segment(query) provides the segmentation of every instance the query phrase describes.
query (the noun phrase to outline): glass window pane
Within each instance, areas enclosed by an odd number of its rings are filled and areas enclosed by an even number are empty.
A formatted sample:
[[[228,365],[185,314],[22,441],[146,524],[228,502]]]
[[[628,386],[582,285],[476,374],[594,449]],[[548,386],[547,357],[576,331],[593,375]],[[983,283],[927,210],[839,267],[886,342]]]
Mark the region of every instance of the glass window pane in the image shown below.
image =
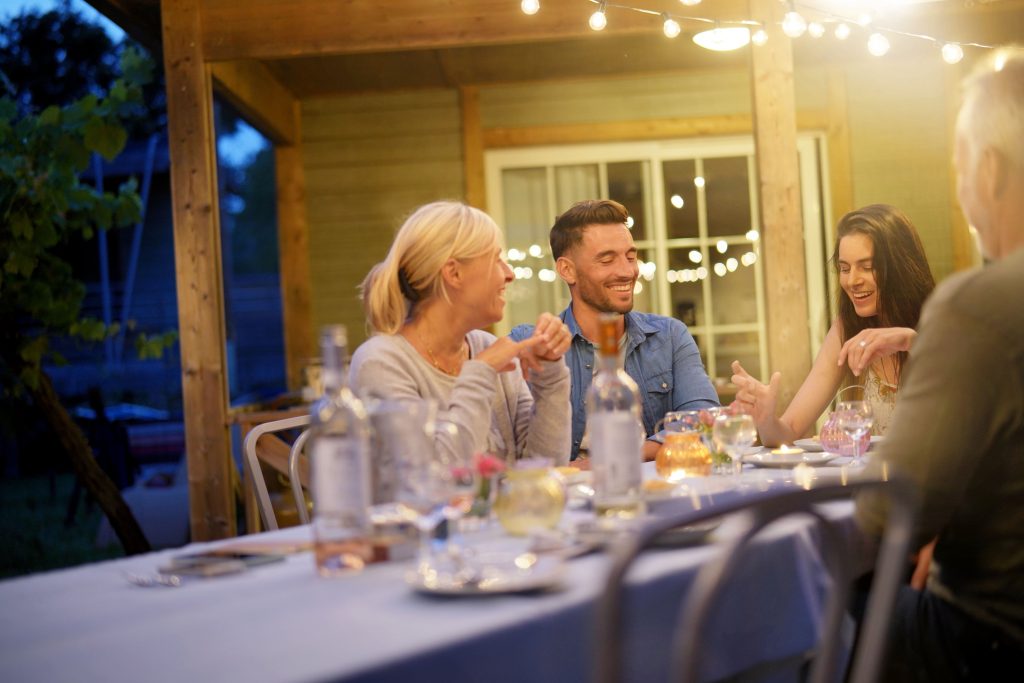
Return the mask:
[[[663,162],[664,192],[668,239],[676,238],[697,237],[699,229],[697,207],[697,189],[694,183],[695,175],[695,162],[691,160],[675,160]]]
[[[754,262],[752,258],[753,252],[749,243],[737,245],[727,245],[724,253],[720,252],[717,244],[712,244],[709,267],[711,282],[711,293],[714,311],[714,322],[718,325],[757,322],[756,285]]]
[[[640,275],[634,290],[634,311],[657,313],[659,309],[659,301],[657,293],[657,284],[656,279],[660,276],[659,269],[655,263],[655,254],[653,249],[643,249],[638,252]]]
[[[739,360],[747,372],[756,378],[760,378],[761,372],[759,349],[759,337],[756,331],[736,333],[720,334],[715,335],[714,344],[714,350],[716,361],[717,375],[727,377],[731,375],[731,363],[735,360]]]
[[[702,273],[706,278],[706,270],[703,263],[703,257],[698,261],[693,260],[701,254],[698,248],[676,248],[669,250],[669,271],[665,275],[670,282],[671,314],[689,327],[705,325],[707,323],[703,298]],[[696,255],[691,258],[691,252]]]
[[[502,174],[505,229],[507,237],[508,259],[517,279],[505,290],[507,303],[505,317],[512,324],[534,322],[541,311],[556,311],[556,289],[562,285],[559,279],[550,277],[554,274],[548,239],[551,217],[547,216],[548,204],[546,170],[541,168],[505,169]]]
[[[632,161],[607,164],[608,189],[610,198],[624,205],[633,219],[633,225],[631,229],[635,241],[640,241],[653,239],[653,232],[648,225],[648,218],[646,211],[644,180],[644,162]]]
[[[556,209],[559,214],[567,209],[574,203],[582,200],[600,198],[599,168],[597,164],[580,164],[568,166],[556,166],[554,170],[556,201]]]
[[[709,236],[743,235],[751,228],[750,198],[748,180],[748,166],[747,157],[737,157],[713,158],[704,160],[705,195]]]

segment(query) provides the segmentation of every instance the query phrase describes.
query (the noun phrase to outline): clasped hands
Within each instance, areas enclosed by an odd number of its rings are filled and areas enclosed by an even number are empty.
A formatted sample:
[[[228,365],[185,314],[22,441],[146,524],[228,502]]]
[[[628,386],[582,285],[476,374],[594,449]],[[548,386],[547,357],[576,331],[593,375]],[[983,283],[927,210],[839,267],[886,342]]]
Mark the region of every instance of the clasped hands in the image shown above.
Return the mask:
[[[514,359],[519,358],[524,377],[528,379],[531,372],[540,372],[543,361],[558,361],[568,349],[572,339],[569,329],[560,318],[549,313],[542,313],[538,318],[532,336],[517,342],[508,337],[501,337],[479,355],[477,359],[487,363],[498,372],[508,372],[515,368]]]

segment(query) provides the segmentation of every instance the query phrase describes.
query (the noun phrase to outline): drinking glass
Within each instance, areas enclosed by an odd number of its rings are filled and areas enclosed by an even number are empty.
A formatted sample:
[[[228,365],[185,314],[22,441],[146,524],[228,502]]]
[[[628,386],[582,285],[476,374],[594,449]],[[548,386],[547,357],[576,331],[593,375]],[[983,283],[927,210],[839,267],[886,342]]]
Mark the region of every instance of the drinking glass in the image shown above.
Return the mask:
[[[438,525],[445,519],[457,489],[455,482],[455,458],[445,448],[436,448],[435,436],[439,430],[448,441],[458,442],[458,427],[453,423],[441,421],[429,424],[422,438],[406,444],[406,448],[396,453],[396,501],[411,514],[420,536],[417,570],[421,572],[431,571],[433,564],[433,539]]]
[[[836,425],[853,440],[853,456],[852,465],[861,465],[863,456],[862,449],[862,440],[871,430],[874,420],[870,403],[862,400],[842,401],[838,403],[836,413]]]
[[[713,439],[719,451],[726,452],[733,464],[734,476],[739,476],[742,470],[742,457],[744,450],[752,445],[758,436],[755,421],[751,415],[743,413],[723,413],[716,416],[713,428]]]

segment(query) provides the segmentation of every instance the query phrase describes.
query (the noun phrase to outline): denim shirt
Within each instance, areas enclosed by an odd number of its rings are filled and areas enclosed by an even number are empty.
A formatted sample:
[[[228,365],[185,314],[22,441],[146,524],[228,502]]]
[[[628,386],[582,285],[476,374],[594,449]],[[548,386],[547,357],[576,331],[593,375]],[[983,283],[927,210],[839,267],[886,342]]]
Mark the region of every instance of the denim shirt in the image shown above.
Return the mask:
[[[700,409],[719,405],[718,395],[704,369],[697,345],[684,324],[676,319],[652,314],[631,312],[624,315],[626,336],[624,369],[638,385],[643,406],[643,421],[647,437],[654,435],[656,423],[671,411]],[[572,432],[572,460],[577,457],[586,422],[586,395],[593,378],[596,346],[583,336],[573,314],[571,304],[560,316],[574,337],[565,357],[571,376]],[[532,336],[534,325],[518,325],[511,331],[510,337],[518,341]]]

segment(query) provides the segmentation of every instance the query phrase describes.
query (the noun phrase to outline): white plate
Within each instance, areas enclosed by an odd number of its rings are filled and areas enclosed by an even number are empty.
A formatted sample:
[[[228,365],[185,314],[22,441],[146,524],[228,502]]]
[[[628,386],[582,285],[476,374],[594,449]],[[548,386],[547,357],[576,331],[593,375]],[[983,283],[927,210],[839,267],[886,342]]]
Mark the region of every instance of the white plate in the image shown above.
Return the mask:
[[[461,596],[503,594],[537,591],[551,588],[560,582],[564,574],[566,565],[565,558],[560,556],[521,553],[517,555],[509,554],[499,561],[478,559],[473,562],[475,573],[470,581],[449,572],[440,572],[429,579],[415,570],[410,571],[405,578],[416,591],[437,595]],[[515,562],[528,560],[527,556],[534,559],[534,563],[525,569],[517,567]]]
[[[795,440],[792,445],[802,449],[807,452],[823,452],[824,450],[823,446],[817,438],[806,438]]]
[[[805,464],[813,466],[822,465],[838,457],[835,453],[822,452],[816,453],[803,453],[788,455],[778,455],[768,452],[745,456],[744,462],[752,464],[757,467],[774,468],[791,468],[801,464]]]

